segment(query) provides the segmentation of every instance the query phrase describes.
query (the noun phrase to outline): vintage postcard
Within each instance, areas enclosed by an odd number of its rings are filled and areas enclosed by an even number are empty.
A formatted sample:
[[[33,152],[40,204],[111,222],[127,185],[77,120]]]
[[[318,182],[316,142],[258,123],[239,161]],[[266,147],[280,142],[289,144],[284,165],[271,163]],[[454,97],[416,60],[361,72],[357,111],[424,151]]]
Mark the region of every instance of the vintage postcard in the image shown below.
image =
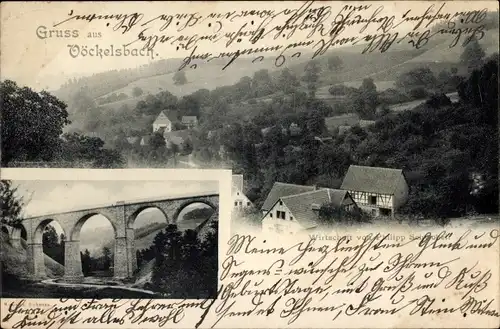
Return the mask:
[[[1,144],[0,192],[1,216],[1,328],[99,328],[498,328],[500,324],[500,260],[498,84],[499,8],[497,1],[385,1],[11,2],[1,3],[0,56]]]

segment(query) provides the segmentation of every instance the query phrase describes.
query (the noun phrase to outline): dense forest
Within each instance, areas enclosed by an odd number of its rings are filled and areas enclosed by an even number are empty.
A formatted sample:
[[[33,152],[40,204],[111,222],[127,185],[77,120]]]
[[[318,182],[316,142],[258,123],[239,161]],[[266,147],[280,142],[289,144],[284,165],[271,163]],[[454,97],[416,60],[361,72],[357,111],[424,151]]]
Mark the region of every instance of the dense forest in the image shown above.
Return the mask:
[[[81,257],[82,271],[84,276],[103,276],[112,277],[113,273],[112,269],[114,256],[110,248],[106,246],[102,248],[102,254],[98,256],[92,256],[87,248],[84,252],[80,252]]]
[[[45,163],[56,163],[60,167],[121,167],[124,163],[124,159],[117,151],[104,147],[104,141],[97,137],[76,133],[63,133],[63,128],[71,122],[68,118],[67,105],[54,96],[44,91],[39,93],[28,87],[20,87],[14,81],[7,80],[0,83],[2,117],[1,146],[2,155],[1,162],[3,167],[14,166],[29,166],[35,164],[43,167]]]
[[[180,98],[165,90],[155,95],[148,95],[134,107],[102,111],[85,87],[73,96],[73,113],[78,113],[83,131],[63,134],[63,130],[69,123],[67,105],[46,92],[37,93],[26,87],[21,88],[11,81],[2,82],[4,126],[2,130],[2,165],[30,161],[55,161],[69,166],[116,167],[122,166],[175,167],[181,150],[168,147],[160,134],[150,134],[151,125],[160,111],[165,110],[170,119],[178,120],[184,115],[197,115],[201,126],[191,132],[191,141],[183,151],[203,166],[230,166],[237,173],[244,174],[249,198],[259,206],[275,181],[302,184],[314,184],[333,188],[338,187],[349,164],[355,164],[405,169],[410,187],[410,199],[404,210],[407,214],[442,218],[463,215],[468,213],[496,211],[498,202],[497,167],[498,54],[485,58],[485,52],[475,38],[470,38],[455,66],[436,73],[423,65],[398,74],[394,88],[378,90],[377,81],[366,77],[358,88],[333,84],[327,92],[339,98],[334,102],[327,102],[318,96],[318,87],[322,76],[342,71],[346,57],[331,56],[326,60],[313,60],[303,66],[303,73],[287,69],[272,74],[267,70],[259,70],[251,77],[244,77],[236,84],[210,90],[204,89]],[[343,133],[326,126],[324,118],[344,113],[354,113],[373,124],[366,126],[355,126]],[[416,99],[426,101],[409,111],[393,112],[386,106]],[[461,101],[453,104],[445,94],[457,91]],[[148,146],[139,145],[140,136],[152,135]],[[176,122],[174,129],[184,129]],[[132,144],[130,137],[137,137]]]
[[[365,128],[357,126],[342,134],[334,134],[330,143],[320,143],[313,137],[325,130],[321,114],[312,111],[299,122],[304,122],[304,133],[300,138],[282,134],[281,128],[274,129],[261,141],[252,140],[254,125],[236,125],[228,136],[236,136],[226,143],[238,171],[244,173],[250,187],[249,196],[261,203],[275,181],[302,184],[315,184],[327,187],[338,187],[349,165],[354,164],[405,169],[411,190],[410,198],[403,211],[408,214],[439,218],[463,215],[472,212],[496,212],[498,208],[498,133],[497,129],[498,103],[498,57],[487,60],[483,66],[473,71],[469,77],[457,86],[461,101],[453,105],[448,98],[441,94],[430,97],[428,101],[414,110],[395,114],[388,113],[377,119],[375,124]],[[281,122],[277,117],[275,123]]]
[[[218,253],[218,221],[211,221],[206,233],[202,236],[194,230],[187,230],[181,233],[175,224],[170,224],[163,230],[156,235],[152,248],[154,256],[143,254],[146,258],[140,258],[142,262],[154,259],[152,281],[146,288],[178,298],[190,298],[194,299],[215,298],[217,291]]]

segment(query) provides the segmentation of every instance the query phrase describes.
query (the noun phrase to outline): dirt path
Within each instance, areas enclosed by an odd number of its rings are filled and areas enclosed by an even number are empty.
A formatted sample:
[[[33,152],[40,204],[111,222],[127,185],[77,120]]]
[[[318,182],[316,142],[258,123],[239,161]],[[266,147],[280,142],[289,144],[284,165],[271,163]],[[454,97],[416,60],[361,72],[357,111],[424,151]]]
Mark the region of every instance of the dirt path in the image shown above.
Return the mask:
[[[153,296],[158,296],[158,294],[151,291],[142,289],[129,287],[125,286],[119,286],[103,284],[98,284],[78,283],[56,282],[55,279],[47,279],[40,282],[49,285],[53,285],[67,287],[72,287],[79,288],[77,287],[88,288],[95,288],[102,289],[107,288],[111,289],[124,290],[149,294]]]

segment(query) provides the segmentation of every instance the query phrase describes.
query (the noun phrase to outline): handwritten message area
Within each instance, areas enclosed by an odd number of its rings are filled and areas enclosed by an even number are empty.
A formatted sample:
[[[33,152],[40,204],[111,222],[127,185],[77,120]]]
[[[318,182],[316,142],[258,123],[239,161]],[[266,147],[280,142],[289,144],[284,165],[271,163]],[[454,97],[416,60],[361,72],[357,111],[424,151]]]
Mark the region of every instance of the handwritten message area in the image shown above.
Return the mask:
[[[360,53],[384,52],[399,45],[418,49],[423,47],[436,38],[448,38],[450,48],[466,44],[474,37],[480,41],[485,35],[489,8],[483,6],[487,3],[464,4],[472,8],[464,9],[450,3],[401,3],[397,4],[371,3],[356,4],[308,1],[297,2],[254,5],[241,3],[236,6],[217,6],[213,5],[185,6],[180,13],[167,6],[158,6],[154,12],[139,11],[125,12],[122,7],[113,12],[85,11],[76,6],[63,17],[58,18],[50,28],[45,27],[38,36],[44,39],[64,34],[72,41],[77,35],[86,36],[74,28],[84,22],[99,30],[90,36],[101,38],[112,35],[121,37],[122,44],[116,47],[122,53],[143,51],[142,56],[159,57],[185,57],[179,69],[194,68],[203,63],[218,59],[225,61],[224,69],[233,64],[239,56],[249,56],[255,63],[272,57],[277,68],[289,61],[301,57],[304,51],[312,51],[312,58],[324,55],[327,51],[340,46],[359,46]],[[103,48],[90,47],[73,41],[68,46],[71,57],[86,56],[104,56],[115,51]]]
[[[497,327],[499,320],[499,268],[498,264],[499,230],[495,228],[469,230],[461,229],[407,234],[362,232],[343,235],[310,238],[300,241],[275,237],[268,240],[262,237],[235,235],[221,248],[226,250],[220,259],[218,298],[213,300],[75,300],[68,299],[46,301],[8,300],[2,301],[2,321],[5,328],[79,328],[95,326],[151,328],[156,327],[341,327]]]

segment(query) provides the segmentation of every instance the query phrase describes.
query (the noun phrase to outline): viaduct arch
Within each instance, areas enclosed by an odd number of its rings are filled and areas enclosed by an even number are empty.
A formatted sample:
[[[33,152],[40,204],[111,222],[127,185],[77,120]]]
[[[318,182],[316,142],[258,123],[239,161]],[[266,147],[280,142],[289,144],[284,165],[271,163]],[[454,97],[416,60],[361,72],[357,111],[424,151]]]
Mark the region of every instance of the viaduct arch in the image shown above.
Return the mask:
[[[26,230],[27,254],[27,271],[31,279],[46,279],[42,239],[43,229],[52,221],[56,221],[62,228],[66,237],[65,244],[65,264],[64,281],[80,281],[83,277],[80,252],[80,232],[83,225],[89,218],[95,215],[101,215],[107,218],[114,228],[114,278],[119,279],[131,278],[137,268],[137,262],[135,249],[134,224],[136,218],[142,211],[148,208],[157,208],[164,214],[168,223],[176,223],[180,212],[189,205],[195,203],[203,203],[218,211],[219,205],[219,193],[209,193],[205,194],[150,200],[119,202],[115,204],[46,215],[33,217],[24,219],[19,227],[14,227],[7,225],[2,225],[2,230],[9,234],[9,239],[13,245],[20,245],[22,228]]]

